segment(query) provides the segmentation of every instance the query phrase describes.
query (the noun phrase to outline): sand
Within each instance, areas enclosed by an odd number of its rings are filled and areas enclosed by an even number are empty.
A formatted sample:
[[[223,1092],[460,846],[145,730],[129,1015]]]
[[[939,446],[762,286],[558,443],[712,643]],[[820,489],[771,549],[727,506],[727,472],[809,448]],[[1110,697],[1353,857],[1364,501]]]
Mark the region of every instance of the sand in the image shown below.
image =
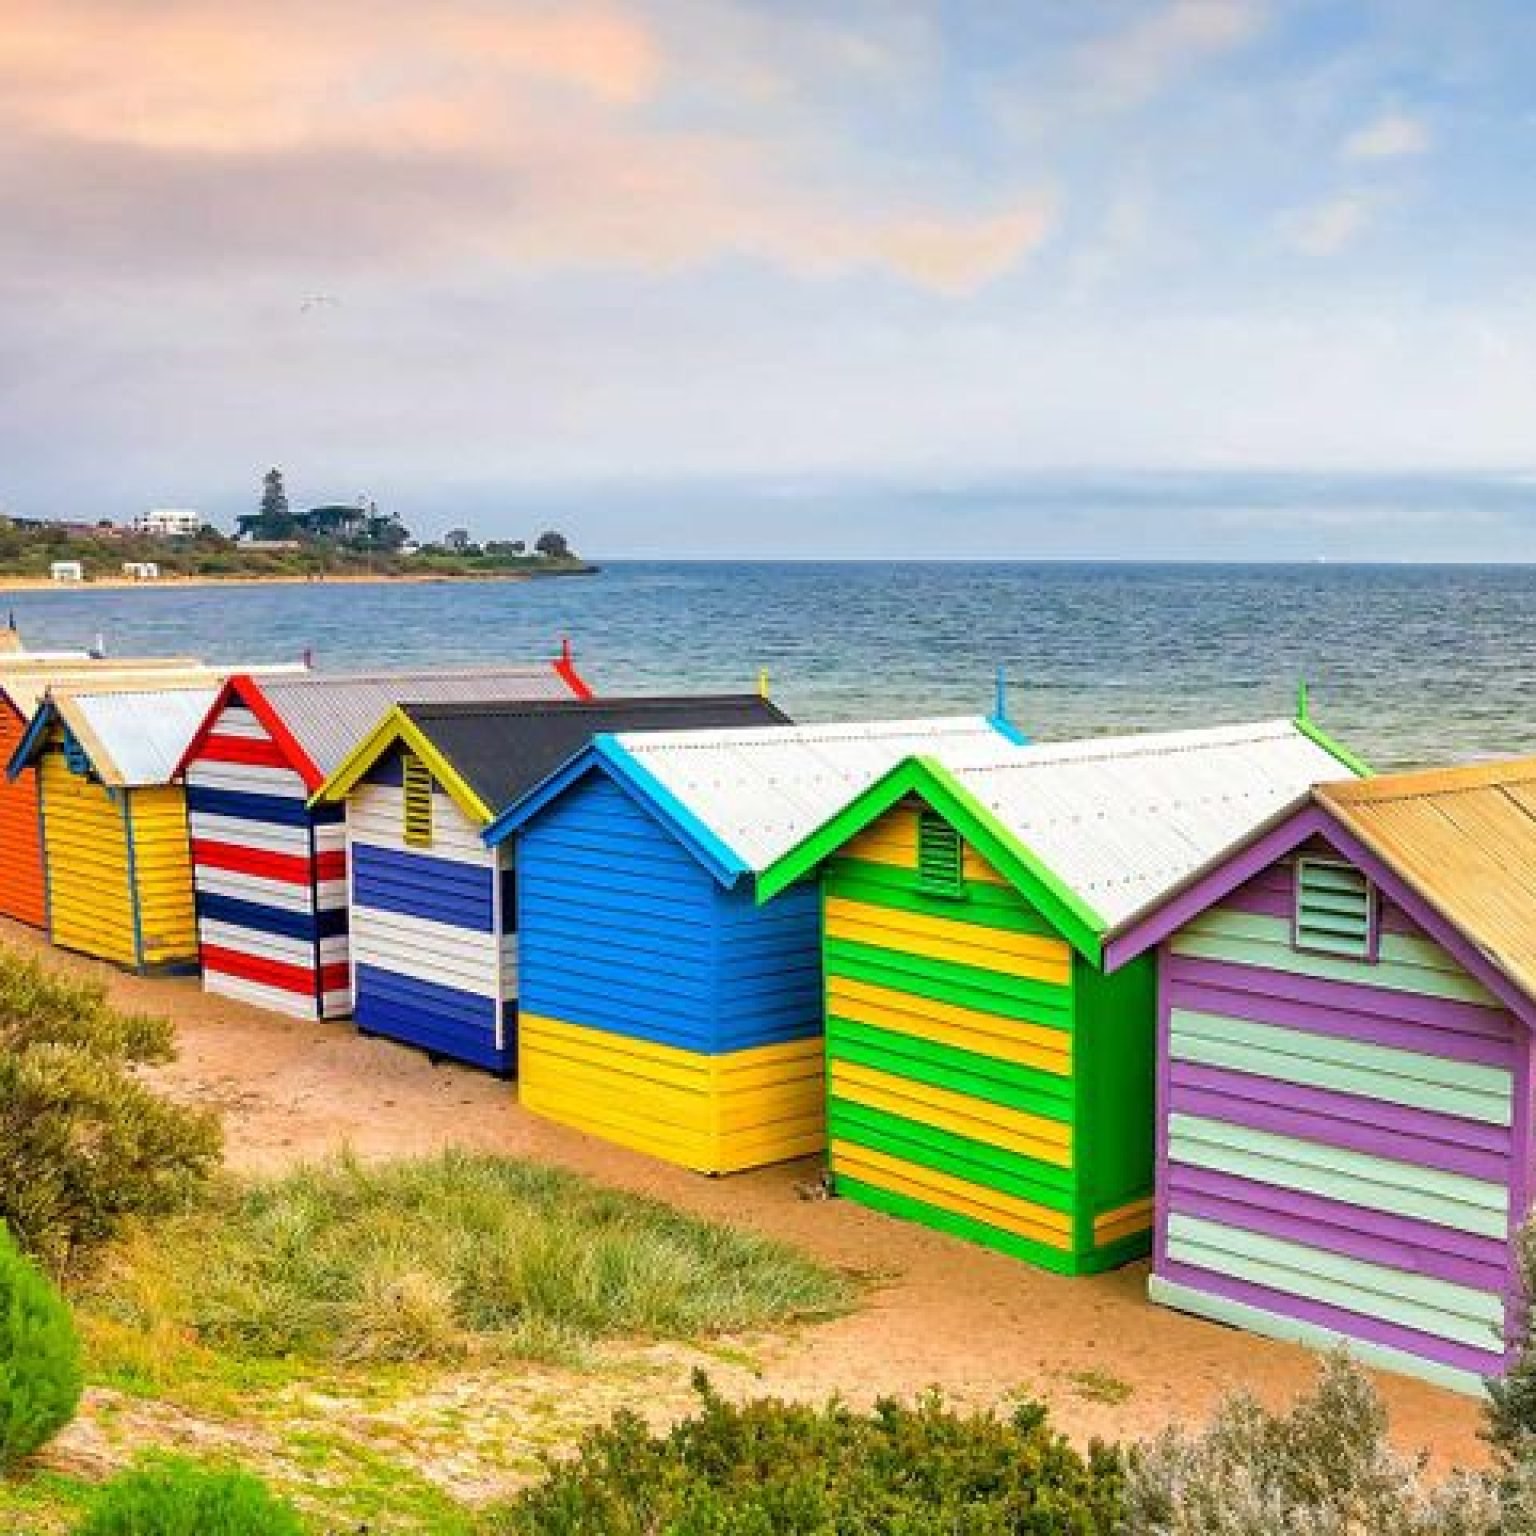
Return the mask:
[[[790,1241],[835,1266],[876,1278],[868,1302],[846,1318],[794,1331],[757,1349],[748,1389],[817,1401],[836,1394],[862,1404],[877,1394],[911,1395],[936,1385],[957,1402],[991,1406],[1025,1394],[1048,1402],[1059,1425],[1075,1437],[1140,1438],[1171,1422],[1197,1423],[1224,1392],[1243,1385],[1277,1405],[1312,1383],[1317,1358],[1299,1347],[1266,1341],[1150,1305],[1145,1299],[1145,1263],[1103,1277],[1064,1279],[949,1237],[842,1202],[803,1197],[818,1165],[804,1162],[718,1180],[693,1175],[540,1120],[519,1108],[514,1086],[467,1069],[436,1065],[411,1050],[358,1036],[347,1024],[300,1023],[204,994],[194,978],[142,979],[50,950],[36,933],[0,920],[0,939],[103,976],[119,1006],[170,1015],[180,1031],[181,1056],[160,1075],[176,1096],[218,1106],[225,1118],[229,1161],[238,1168],[270,1170],[347,1145],[366,1157],[413,1154],[454,1145],[538,1158]],[[1407,1378],[1377,1372],[1399,1446],[1430,1451],[1437,1467],[1485,1462],[1475,1401]]]
[[[437,584],[473,582],[523,582],[570,574],[586,574],[582,571],[537,572],[524,570],[451,574],[426,572],[389,574],[360,572],[328,574],[321,578],[299,575],[277,575],[185,576],[168,573],[150,582],[122,576],[99,577],[79,582],[58,582],[48,578],[0,576],[0,597],[7,593],[46,591],[77,593],[81,591],[135,589],[276,586]]]

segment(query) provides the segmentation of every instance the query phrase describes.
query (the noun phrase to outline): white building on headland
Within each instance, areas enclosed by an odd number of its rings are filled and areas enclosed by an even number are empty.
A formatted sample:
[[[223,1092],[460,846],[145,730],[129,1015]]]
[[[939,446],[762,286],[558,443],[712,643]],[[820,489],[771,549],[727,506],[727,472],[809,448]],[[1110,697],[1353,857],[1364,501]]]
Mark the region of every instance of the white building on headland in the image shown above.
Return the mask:
[[[158,562],[142,562],[130,561],[123,563],[121,569],[124,577],[137,581],[157,581],[160,576],[160,568]]]
[[[202,513],[194,509],[178,509],[158,508],[136,515],[132,526],[135,533],[167,537],[192,537],[199,533],[204,524]]]
[[[62,583],[75,583],[84,581],[84,572],[82,563],[77,561],[55,561],[50,564],[50,577],[52,581]]]

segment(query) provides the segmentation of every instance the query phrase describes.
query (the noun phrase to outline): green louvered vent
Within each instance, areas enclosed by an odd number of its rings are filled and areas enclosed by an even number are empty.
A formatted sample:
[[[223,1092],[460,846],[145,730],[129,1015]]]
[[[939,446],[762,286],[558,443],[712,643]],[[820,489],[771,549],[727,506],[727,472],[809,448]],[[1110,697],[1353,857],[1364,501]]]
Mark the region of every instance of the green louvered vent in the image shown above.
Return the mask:
[[[1376,935],[1375,890],[1368,878],[1350,864],[1304,858],[1296,864],[1296,890],[1294,932],[1296,948],[1356,959],[1371,959]]]
[[[63,754],[66,767],[71,774],[83,777],[88,776],[91,770],[90,760],[86,752],[72,734],[66,733],[63,740]]]
[[[963,893],[963,844],[958,832],[941,817],[929,812],[922,812],[918,822],[918,887],[929,894],[957,897]]]

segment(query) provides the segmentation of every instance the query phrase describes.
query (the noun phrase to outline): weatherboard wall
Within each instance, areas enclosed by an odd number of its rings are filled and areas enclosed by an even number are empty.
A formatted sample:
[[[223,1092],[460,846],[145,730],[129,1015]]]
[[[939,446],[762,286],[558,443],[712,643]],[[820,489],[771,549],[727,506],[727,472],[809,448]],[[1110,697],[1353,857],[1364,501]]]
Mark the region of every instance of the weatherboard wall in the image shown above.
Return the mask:
[[[1508,1299],[1513,1285],[1513,1235],[1524,1217],[1531,1160],[1529,1042],[1527,1029],[1403,909],[1378,893],[1375,951],[1363,959],[1309,952],[1294,943],[1295,861],[1288,855],[1189,922],[1164,944],[1159,1059],[1158,1217],[1152,1295],[1167,1304],[1263,1333],[1321,1343],[1342,1339],[1376,1362],[1471,1389],[1503,1366]]]
[[[47,922],[47,898],[40,824],[40,806],[37,773],[30,765],[13,780],[0,771],[0,915],[42,928]],[[7,699],[0,698],[0,766],[8,762],[25,734],[26,722]]]
[[[699,1171],[724,1173],[820,1151],[824,1145],[823,1063],[819,1009],[818,922],[814,889],[801,888],[759,909],[744,884],[725,889],[631,791],[595,770],[545,807],[517,835],[521,989],[518,1086],[523,1104],[546,1117]]]
[[[57,730],[37,765],[49,899],[49,933],[57,945],[133,968],[181,967],[196,961],[197,944],[185,799],[179,785],[111,790],[87,774],[72,771],[62,751],[62,733]]]
[[[837,1193],[896,1215],[912,1218],[1068,1274],[1109,1268],[1147,1251],[1151,1225],[1154,989],[1150,959],[1105,978],[1079,958],[1046,918],[968,846],[962,846],[963,878],[955,895],[932,895],[919,876],[917,806],[904,802],[881,816],[824,865],[822,877],[829,1138]]]
[[[516,1061],[517,934],[512,926],[510,851],[486,849],[479,826],[434,780],[432,789],[430,846],[415,846],[405,836],[405,797],[398,751],[387,756],[346,799],[346,828],[351,920],[350,939],[354,1018],[359,1029],[498,1072],[511,1071]]]
[[[344,814],[340,807],[308,808],[309,786],[253,711],[237,703],[225,703],[184,771],[192,839],[200,954],[205,990],[301,1018],[340,1018],[351,1012]]]

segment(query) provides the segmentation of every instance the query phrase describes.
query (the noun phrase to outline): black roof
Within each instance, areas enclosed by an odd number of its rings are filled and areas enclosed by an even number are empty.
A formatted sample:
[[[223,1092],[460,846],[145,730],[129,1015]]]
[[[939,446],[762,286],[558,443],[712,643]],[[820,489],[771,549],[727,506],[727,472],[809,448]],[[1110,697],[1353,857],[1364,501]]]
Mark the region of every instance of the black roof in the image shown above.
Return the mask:
[[[399,704],[401,708],[457,770],[491,811],[499,812],[542,781],[588,745],[596,734],[636,731],[768,727],[793,723],[775,704],[755,694],[734,695],[666,696],[559,701],[461,701]]]

